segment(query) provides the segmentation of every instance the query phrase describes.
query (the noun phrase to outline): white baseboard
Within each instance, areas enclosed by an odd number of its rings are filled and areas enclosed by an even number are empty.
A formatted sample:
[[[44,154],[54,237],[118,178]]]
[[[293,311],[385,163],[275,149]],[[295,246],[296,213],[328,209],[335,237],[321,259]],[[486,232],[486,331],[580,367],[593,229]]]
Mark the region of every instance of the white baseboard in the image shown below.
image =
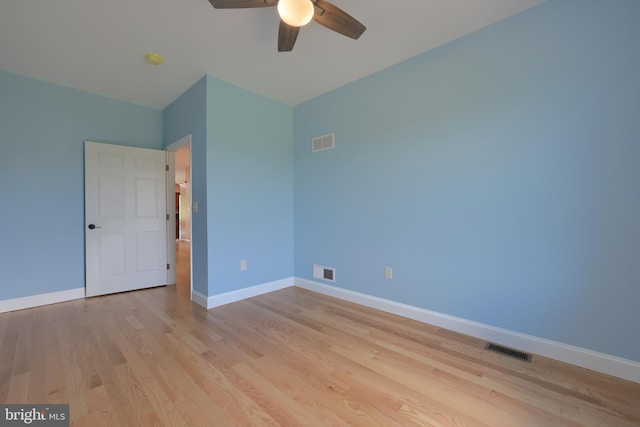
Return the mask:
[[[0,300],[0,313],[30,308],[67,301],[84,298],[85,296],[85,289],[83,286],[82,288],[78,288],[55,292],[5,300]]]
[[[250,287],[207,297],[193,290],[193,301],[208,309],[260,295],[266,293],[289,287],[294,285],[294,278],[292,277],[287,278]]]
[[[295,277],[280,280],[208,297],[194,290],[191,299],[198,304],[208,309],[288,287],[293,285],[306,289],[401,316],[514,348],[627,380],[640,383],[640,362],[630,360],[582,348],[489,325],[417,307],[304,279]]]
[[[207,308],[207,297],[194,289],[192,291],[191,300],[197,304],[205,308]]]
[[[294,282],[295,286],[338,298],[398,315],[503,345],[557,360],[638,383],[640,383],[640,362],[630,360],[586,349],[480,323],[397,302],[295,277]]]

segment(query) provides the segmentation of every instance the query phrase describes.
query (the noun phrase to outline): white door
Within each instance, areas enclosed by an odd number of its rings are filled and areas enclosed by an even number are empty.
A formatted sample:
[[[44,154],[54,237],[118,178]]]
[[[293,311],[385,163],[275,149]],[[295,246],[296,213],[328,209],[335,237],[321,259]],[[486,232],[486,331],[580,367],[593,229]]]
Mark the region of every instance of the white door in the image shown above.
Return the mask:
[[[165,151],[120,146],[86,141],[85,146],[85,249],[86,271],[86,296],[93,296],[144,288],[167,284],[166,217],[166,155]]]

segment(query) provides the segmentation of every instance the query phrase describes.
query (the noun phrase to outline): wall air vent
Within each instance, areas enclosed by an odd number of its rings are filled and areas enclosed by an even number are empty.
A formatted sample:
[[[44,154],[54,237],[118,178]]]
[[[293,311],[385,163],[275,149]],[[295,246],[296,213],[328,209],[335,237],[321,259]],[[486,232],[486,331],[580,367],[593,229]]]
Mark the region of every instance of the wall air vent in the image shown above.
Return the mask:
[[[515,358],[519,359],[524,361],[531,362],[532,358],[532,355],[521,351],[512,349],[492,343],[487,343],[484,349],[496,352]]]
[[[335,269],[333,268],[323,266],[315,264],[313,266],[313,278],[325,280],[330,282],[335,283]]]
[[[315,152],[335,148],[335,134],[331,133],[326,135],[317,137],[312,139],[312,152]]]

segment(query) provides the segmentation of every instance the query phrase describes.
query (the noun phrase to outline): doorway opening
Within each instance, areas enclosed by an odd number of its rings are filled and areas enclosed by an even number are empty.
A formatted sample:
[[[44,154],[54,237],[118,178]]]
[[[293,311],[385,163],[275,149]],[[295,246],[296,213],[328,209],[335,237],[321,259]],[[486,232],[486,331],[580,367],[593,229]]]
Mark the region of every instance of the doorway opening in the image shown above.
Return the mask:
[[[191,192],[191,136],[189,135],[166,147],[169,155],[169,178],[171,193],[170,199],[175,209],[175,226],[171,227],[171,235],[169,245],[170,257],[175,260],[175,281],[177,294],[191,299],[192,291],[192,254],[191,235],[192,231],[191,210],[192,203]]]

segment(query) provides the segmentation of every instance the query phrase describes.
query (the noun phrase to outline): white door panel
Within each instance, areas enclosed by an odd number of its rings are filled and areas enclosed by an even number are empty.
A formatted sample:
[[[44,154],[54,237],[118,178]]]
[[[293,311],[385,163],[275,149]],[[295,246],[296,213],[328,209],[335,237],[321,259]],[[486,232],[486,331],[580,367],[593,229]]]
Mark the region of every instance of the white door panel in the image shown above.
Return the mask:
[[[91,142],[85,142],[85,194],[86,294],[92,296],[167,284],[166,219],[166,185],[165,152],[160,150],[143,149]]]

